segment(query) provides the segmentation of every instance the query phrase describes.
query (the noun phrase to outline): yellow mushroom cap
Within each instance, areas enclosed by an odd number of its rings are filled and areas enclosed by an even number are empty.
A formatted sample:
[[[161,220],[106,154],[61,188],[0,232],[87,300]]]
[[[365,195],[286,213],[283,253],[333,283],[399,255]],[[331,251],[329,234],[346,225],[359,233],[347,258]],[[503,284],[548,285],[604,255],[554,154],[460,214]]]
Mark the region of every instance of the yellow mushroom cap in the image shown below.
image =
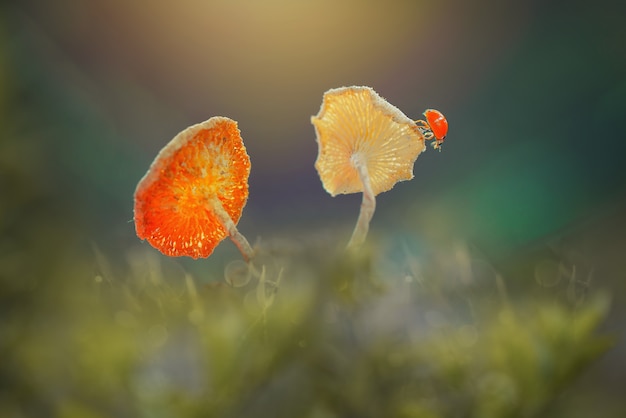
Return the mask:
[[[328,90],[324,95],[322,105],[318,114],[310,119],[316,130],[319,151],[315,166],[325,189],[331,195],[356,193],[364,190],[355,165],[356,160],[365,162],[374,195],[391,189],[399,181],[413,179],[413,165],[419,154],[425,150],[425,139],[415,122],[381,97],[370,87],[351,86]]]

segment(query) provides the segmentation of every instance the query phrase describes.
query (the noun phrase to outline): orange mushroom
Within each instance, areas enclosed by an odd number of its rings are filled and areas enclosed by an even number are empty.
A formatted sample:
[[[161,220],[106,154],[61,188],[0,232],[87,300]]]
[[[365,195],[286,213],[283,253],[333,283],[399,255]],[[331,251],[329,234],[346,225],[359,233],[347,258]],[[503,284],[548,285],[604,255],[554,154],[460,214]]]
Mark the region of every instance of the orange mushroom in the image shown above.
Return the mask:
[[[353,86],[331,89],[325,93],[319,113],[311,118],[316,132],[319,151],[315,166],[326,191],[332,195],[364,192],[358,220],[347,247],[357,247],[364,242],[376,207],[375,196],[380,193],[391,189],[399,181],[413,179],[413,165],[418,156],[425,148],[424,127],[416,123],[382,98],[372,88]]]
[[[213,117],[206,121],[189,127],[178,134],[161,150],[145,175],[138,184],[134,196],[134,218],[137,235],[167,256],[188,256],[193,258],[208,257],[219,243],[227,236],[231,238],[247,262],[253,258],[253,250],[244,236],[237,230],[236,226],[248,197],[248,180],[250,169],[250,162],[236,122],[226,117]]]

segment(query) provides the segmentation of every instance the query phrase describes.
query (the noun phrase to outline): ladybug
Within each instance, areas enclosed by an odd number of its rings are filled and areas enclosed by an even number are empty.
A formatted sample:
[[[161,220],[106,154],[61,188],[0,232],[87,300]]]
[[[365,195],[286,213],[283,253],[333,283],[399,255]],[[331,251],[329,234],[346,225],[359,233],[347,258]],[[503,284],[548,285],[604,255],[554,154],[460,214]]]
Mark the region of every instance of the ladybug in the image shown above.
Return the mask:
[[[437,110],[433,109],[428,109],[423,113],[427,121],[420,120],[416,121],[419,125],[427,140],[434,139],[433,146],[436,149],[441,149],[441,145],[444,141],[448,131],[448,124],[447,120],[443,114]]]

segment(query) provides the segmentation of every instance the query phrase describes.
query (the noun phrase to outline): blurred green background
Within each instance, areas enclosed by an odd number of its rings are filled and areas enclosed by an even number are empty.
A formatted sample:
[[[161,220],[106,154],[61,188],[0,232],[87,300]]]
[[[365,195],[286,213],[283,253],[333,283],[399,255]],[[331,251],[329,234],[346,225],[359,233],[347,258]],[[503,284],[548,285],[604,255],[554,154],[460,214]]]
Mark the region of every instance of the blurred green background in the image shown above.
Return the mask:
[[[472,274],[502,277],[512,297],[541,289],[578,301],[566,283],[579,283],[586,293],[603,290],[612,295],[612,308],[601,330],[615,338],[615,346],[578,379],[567,402],[573,412],[606,410],[603,416],[623,416],[626,408],[619,396],[626,385],[625,299],[626,260],[626,44],[626,3],[608,0],[559,2],[441,1],[216,1],[146,2],[61,0],[53,2],[26,0],[0,5],[0,266],[4,336],[1,404],[13,405],[14,397],[42,402],[23,371],[11,367],[22,348],[20,329],[40,326],[49,311],[76,312],[71,290],[76,277],[105,280],[128,275],[130,253],[158,257],[168,270],[189,272],[205,282],[238,255],[231,242],[224,242],[208,260],[167,260],[136,238],[132,221],[132,191],[156,154],[180,129],[219,114],[237,120],[252,162],[249,200],[238,227],[250,239],[276,245],[304,245],[329,235],[337,248],[346,243],[359,211],[360,195],[331,197],[324,192],[313,165],[318,152],[310,116],[317,113],[325,90],[344,85],[368,85],[415,120],[427,107],[442,110],[451,126],[442,154],[429,150],[415,162],[415,179],[379,196],[370,236],[375,253],[384,255],[379,267],[384,273],[398,268],[407,253],[424,263],[436,262],[443,277],[447,266],[466,261]],[[89,416],[70,408],[59,416]],[[41,404],[30,413],[47,410]]]

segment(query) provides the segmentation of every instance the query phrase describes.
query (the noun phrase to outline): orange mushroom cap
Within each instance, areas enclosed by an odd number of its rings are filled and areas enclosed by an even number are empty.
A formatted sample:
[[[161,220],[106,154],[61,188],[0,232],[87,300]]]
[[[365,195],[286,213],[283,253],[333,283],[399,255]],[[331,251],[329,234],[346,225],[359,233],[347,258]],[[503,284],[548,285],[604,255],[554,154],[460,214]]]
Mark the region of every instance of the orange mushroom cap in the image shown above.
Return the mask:
[[[399,181],[413,179],[413,165],[419,154],[425,150],[425,139],[415,122],[402,113],[399,109],[390,104],[369,87],[352,86],[328,90],[324,95],[322,105],[318,114],[311,119],[316,131],[319,151],[315,166],[319,174],[325,190],[332,195],[363,192],[363,185],[355,165],[356,159],[364,162],[367,167],[374,195],[391,189]]]
[[[134,197],[134,218],[137,235],[168,256],[208,257],[214,249],[228,234],[215,208],[219,202],[236,225],[248,198],[248,179],[250,171],[250,161],[235,121],[224,117],[213,117],[206,121],[187,128],[174,137],[159,153],[146,174],[137,185]]]

